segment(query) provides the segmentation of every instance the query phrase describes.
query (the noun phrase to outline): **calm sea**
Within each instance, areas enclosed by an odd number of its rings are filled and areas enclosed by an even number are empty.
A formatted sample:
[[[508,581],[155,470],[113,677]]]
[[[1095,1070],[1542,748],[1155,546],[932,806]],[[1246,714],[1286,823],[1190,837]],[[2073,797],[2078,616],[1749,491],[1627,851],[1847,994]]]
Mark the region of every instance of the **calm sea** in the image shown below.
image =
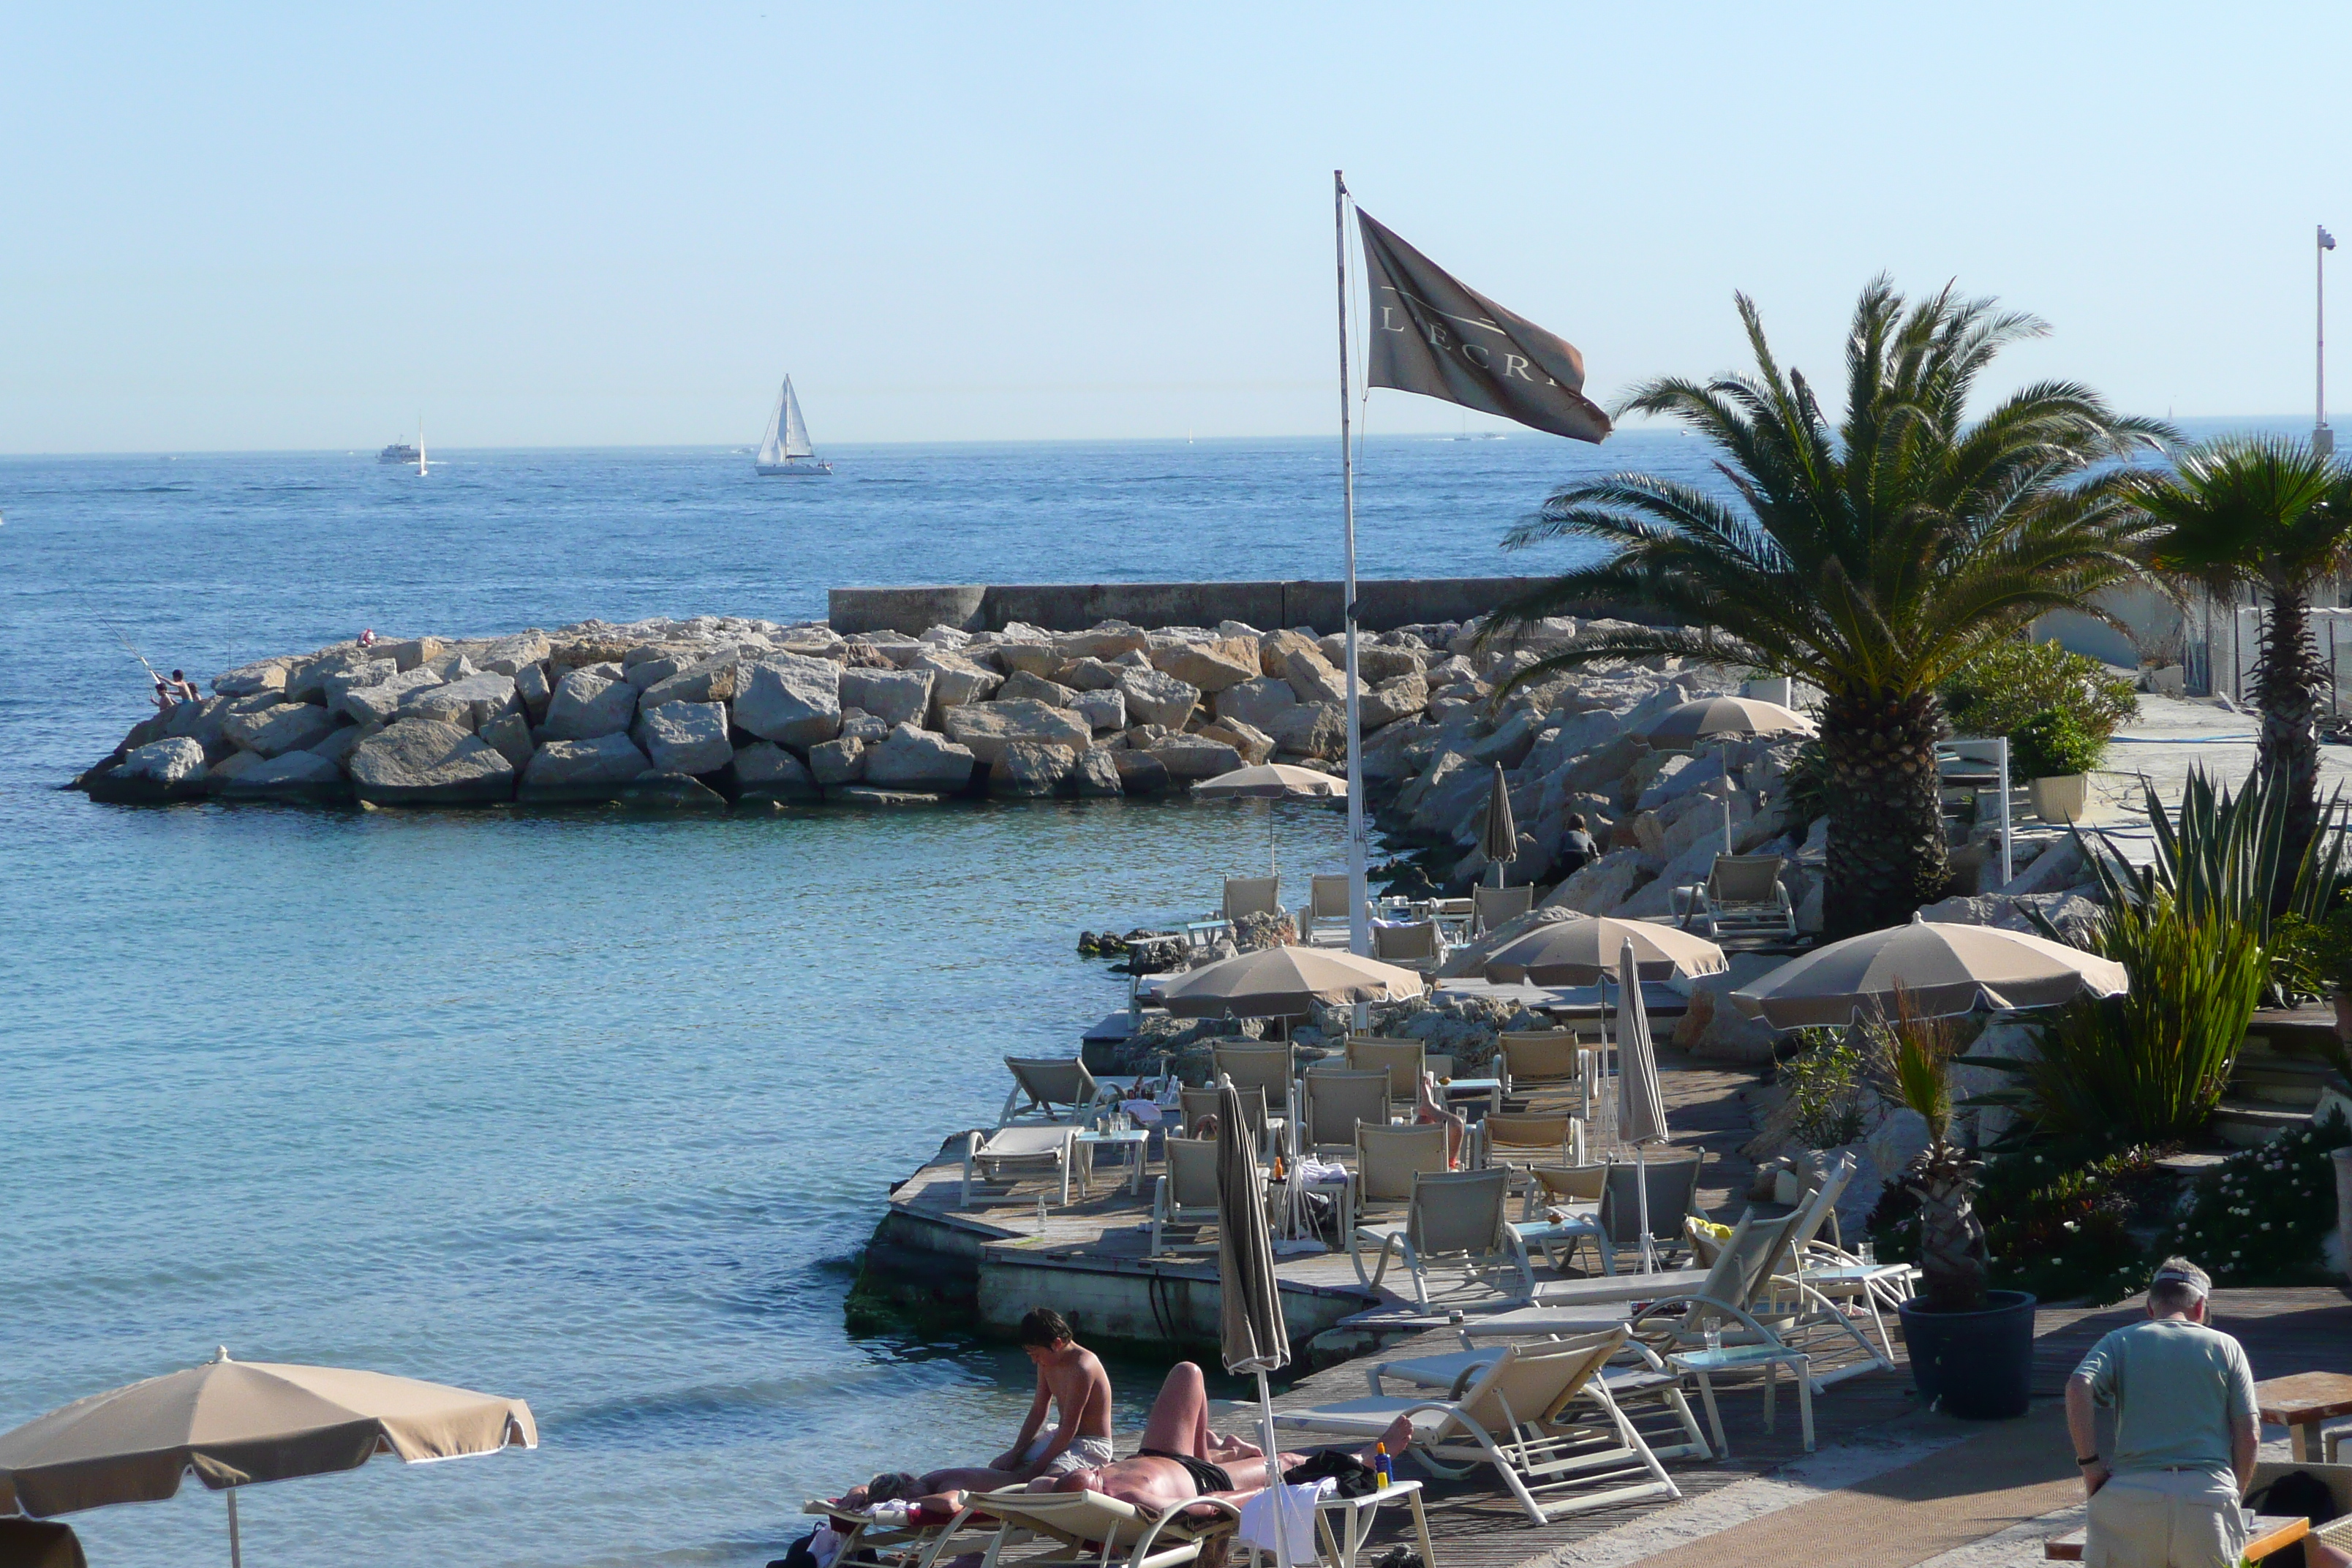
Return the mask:
[[[736,450],[450,452],[425,480],[360,453],[0,460],[0,1430],[80,1395],[230,1352],[240,1358],[365,1366],[528,1397],[542,1424],[540,1453],[263,1486],[241,1501],[248,1560],[264,1564],[762,1563],[804,1529],[798,1503],[880,1469],[985,1458],[1013,1435],[1030,1377],[1017,1352],[845,1334],[841,1302],[889,1182],[998,1107],[1004,1052],[1063,1052],[1124,993],[1072,946],[1077,931],[1195,911],[1265,853],[1263,807],[1118,803],[692,822],[100,806],[57,789],[146,710],[146,679],[125,646],[195,675],[357,632],[478,634],[654,615],[822,616],[828,585],[864,583],[1337,576],[1339,531],[1332,442],[839,448],[829,482],[759,481]],[[1371,442],[1360,509],[1365,575],[1495,574],[1562,560],[1498,553],[1501,532],[1568,474],[1633,465],[1696,475],[1695,442],[1636,434],[1598,451],[1549,439]],[[223,1500],[192,1485],[172,1501],[79,1515],[92,1561],[130,1566],[225,1560]],[[1282,864],[1296,876],[1338,863],[1340,818],[1300,808],[1280,817]],[[1119,1368],[1127,1419],[1139,1418],[1161,1369]]]

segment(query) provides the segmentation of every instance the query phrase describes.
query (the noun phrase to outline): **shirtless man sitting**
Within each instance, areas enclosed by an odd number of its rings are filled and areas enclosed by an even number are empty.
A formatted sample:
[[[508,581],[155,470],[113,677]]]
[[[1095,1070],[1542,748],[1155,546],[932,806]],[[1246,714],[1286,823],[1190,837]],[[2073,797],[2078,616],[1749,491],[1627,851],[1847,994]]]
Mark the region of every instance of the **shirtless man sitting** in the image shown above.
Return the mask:
[[[1171,1369],[1147,1421],[1137,1456],[1034,1479],[1027,1485],[1030,1491],[1097,1491],[1157,1513],[1207,1497],[1235,1500],[1267,1485],[1269,1469],[1262,1449],[1243,1440],[1216,1435],[1208,1427],[1206,1390],[1200,1367],[1187,1361]],[[969,1488],[939,1489],[911,1501],[931,1516],[950,1515],[965,1505]],[[1401,1455],[1411,1439],[1411,1423],[1402,1416],[1379,1439],[1391,1455]],[[1279,1469],[1286,1471],[1306,1461],[1303,1453],[1278,1454]],[[860,1488],[840,1500],[848,1507],[864,1503],[868,1489]],[[1367,1444],[1357,1453],[1369,1465],[1376,1445]]]
[[[938,1494],[960,1490],[992,1490],[1041,1479],[1055,1479],[1087,1468],[1108,1463],[1112,1459],[1111,1424],[1112,1389],[1107,1372],[1094,1353],[1076,1342],[1067,1321],[1053,1309],[1038,1308],[1025,1314],[1018,1331],[1019,1342],[1036,1369],[1036,1386],[1032,1404],[1013,1446],[983,1466],[936,1470],[915,1479],[920,1494]],[[1049,1404],[1054,1410],[1055,1426],[1046,1429],[1044,1425]]]

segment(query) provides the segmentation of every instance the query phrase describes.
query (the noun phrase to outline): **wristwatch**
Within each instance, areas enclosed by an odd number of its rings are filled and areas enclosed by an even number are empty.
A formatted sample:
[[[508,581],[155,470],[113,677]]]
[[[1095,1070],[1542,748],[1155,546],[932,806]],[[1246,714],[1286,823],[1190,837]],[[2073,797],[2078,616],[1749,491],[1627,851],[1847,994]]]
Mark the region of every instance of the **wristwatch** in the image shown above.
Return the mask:
[[[2095,1453],[2086,1457],[2078,1456],[2076,1461],[2078,1468],[2098,1464],[2102,1462],[2099,1455]]]

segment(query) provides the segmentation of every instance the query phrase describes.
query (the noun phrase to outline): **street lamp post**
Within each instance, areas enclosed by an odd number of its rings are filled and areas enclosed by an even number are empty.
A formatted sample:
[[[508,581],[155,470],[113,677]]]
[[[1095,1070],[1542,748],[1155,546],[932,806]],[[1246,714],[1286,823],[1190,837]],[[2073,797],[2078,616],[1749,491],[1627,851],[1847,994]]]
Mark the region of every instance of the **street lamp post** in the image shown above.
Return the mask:
[[[2324,261],[2326,253],[2336,248],[2336,240],[2322,225],[2316,227],[2315,265],[2315,418],[2313,444],[2314,453],[2322,458],[2332,456],[2335,437],[2325,418],[2325,337]]]

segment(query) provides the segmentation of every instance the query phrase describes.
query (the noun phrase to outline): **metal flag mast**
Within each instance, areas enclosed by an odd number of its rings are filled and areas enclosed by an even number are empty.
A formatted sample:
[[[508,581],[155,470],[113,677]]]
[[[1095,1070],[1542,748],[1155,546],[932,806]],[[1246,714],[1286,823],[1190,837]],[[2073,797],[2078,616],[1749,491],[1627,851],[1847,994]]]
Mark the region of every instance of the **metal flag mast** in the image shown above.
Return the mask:
[[[1364,957],[1370,954],[1367,829],[1364,811],[1360,739],[1354,495],[1349,402],[1350,392],[1346,214],[1349,196],[1342,171],[1334,170],[1335,247],[1339,355],[1340,422],[1344,509],[1344,570],[1343,602],[1346,695],[1349,951]]]
[[[2315,421],[2312,445],[2315,454],[2323,458],[2334,455],[2334,435],[2325,418],[2325,334],[2324,264],[2326,253],[2336,248],[2336,241],[2323,225],[2316,227],[2315,301]]]

